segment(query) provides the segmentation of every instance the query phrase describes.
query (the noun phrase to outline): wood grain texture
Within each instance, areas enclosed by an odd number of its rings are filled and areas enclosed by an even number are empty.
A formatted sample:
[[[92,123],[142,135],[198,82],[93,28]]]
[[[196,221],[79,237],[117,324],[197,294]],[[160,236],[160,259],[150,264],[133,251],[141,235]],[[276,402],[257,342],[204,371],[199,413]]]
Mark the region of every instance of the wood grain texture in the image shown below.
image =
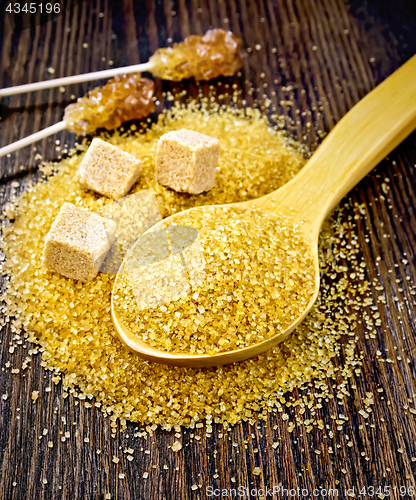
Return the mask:
[[[377,277],[386,288],[387,305],[378,304],[382,324],[375,339],[366,339],[364,324],[356,326],[357,348],[362,357],[362,374],[351,377],[343,403],[348,422],[338,431],[335,419],[341,408],[336,399],[337,387],[333,386],[333,398],[324,399],[318,416],[327,428],[326,434],[297,425],[291,435],[279,414],[271,414],[265,423],[237,425],[220,437],[221,427],[208,439],[200,430],[183,432],[183,448],[177,455],[168,448],[175,440],[173,434],[158,430],[146,440],[133,437],[134,424],[112,440],[109,422],[97,407],[87,409],[72,396],[63,399],[61,386],[54,384],[37,354],[27,369],[12,375],[10,368],[21,367],[30,347],[25,345],[10,355],[8,347],[12,334],[8,325],[2,332],[0,348],[0,396],[7,394],[7,400],[0,399],[0,500],[43,499],[104,499],[109,492],[112,499],[207,499],[206,487],[225,488],[305,488],[310,493],[291,498],[326,498],[320,487],[339,489],[337,498],[348,499],[346,489],[355,487],[355,498],[378,498],[358,494],[357,487],[391,486],[391,498],[412,498],[409,492],[400,496],[400,486],[416,487],[416,426],[416,416],[407,409],[416,407],[416,314],[414,289],[416,277],[416,137],[414,133],[350,194],[352,216],[355,202],[364,204],[365,217],[357,219],[360,243],[369,278]],[[359,100],[415,52],[416,13],[413,2],[380,0],[151,0],[133,1],[88,0],[71,3],[69,12],[52,22],[21,33],[13,33],[3,15],[0,28],[1,50],[1,86],[16,85],[51,78],[46,68],[53,67],[55,78],[109,67],[146,61],[156,48],[213,27],[230,28],[244,39],[244,45],[251,49],[244,61],[244,73],[239,82],[249,103],[266,95],[285,117],[288,134],[312,146]],[[8,98],[1,102],[0,140],[2,146],[59,121],[72,95],[80,96],[90,87],[86,83],[66,88],[65,94],[56,89]],[[77,139],[70,133],[63,132],[36,145],[0,160],[1,177],[0,202],[4,204],[11,195],[13,180],[18,182],[17,192],[23,190],[29,179],[36,178],[37,151],[47,160],[59,158],[55,140],[72,146]],[[367,391],[374,393],[374,410],[366,421],[359,415]],[[184,85],[157,81],[156,92],[163,107],[162,91]],[[386,177],[391,180],[388,194],[380,190],[380,181]],[[122,450],[134,448],[134,460],[129,462]],[[41,394],[36,404],[31,401],[32,390]],[[287,409],[291,419],[298,415],[298,408]],[[190,439],[191,432],[202,435],[199,442]],[[252,474],[258,465],[264,472],[259,477]],[[231,498],[260,498],[251,493]],[[274,494],[274,498],[290,498],[289,493]],[[121,459],[117,465],[112,460],[114,454]],[[149,479],[142,479],[144,471],[149,471]],[[334,438],[324,437],[331,429]],[[337,362],[342,366],[344,351]]]

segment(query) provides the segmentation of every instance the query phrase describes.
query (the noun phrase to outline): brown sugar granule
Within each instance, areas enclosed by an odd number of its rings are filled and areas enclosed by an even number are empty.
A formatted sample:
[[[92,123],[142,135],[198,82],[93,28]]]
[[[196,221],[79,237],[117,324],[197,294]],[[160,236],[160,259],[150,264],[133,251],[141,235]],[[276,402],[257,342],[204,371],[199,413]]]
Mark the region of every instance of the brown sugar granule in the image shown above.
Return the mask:
[[[42,346],[43,367],[62,372],[63,387],[95,398],[102,403],[102,411],[110,416],[111,425],[116,428],[118,419],[139,422],[146,425],[159,424],[168,429],[177,425],[193,425],[196,421],[222,422],[226,427],[242,420],[253,421],[257,416],[264,417],[274,408],[280,408],[289,390],[306,388],[314,381],[314,391],[325,399],[331,385],[346,386],[346,379],[359,368],[360,361],[355,351],[355,336],[349,336],[359,312],[374,305],[365,272],[359,265],[360,247],[354,219],[349,216],[349,210],[338,209],[325,224],[321,232],[319,251],[321,282],[319,298],[308,315],[286,341],[256,358],[215,369],[198,369],[171,367],[147,362],[123,348],[115,335],[110,316],[110,301],[114,275],[100,273],[94,281],[83,284],[46,271],[41,264],[44,239],[64,201],[92,211],[98,211],[112,200],[81,189],[74,176],[83,155],[77,155],[63,160],[49,180],[28,187],[16,202],[15,221],[3,230],[2,248],[6,257],[2,271],[9,276],[3,297],[7,320],[16,332],[25,331],[31,340]],[[290,146],[257,110],[214,107],[209,110],[203,106],[175,107],[163,114],[159,121],[144,133],[127,136],[115,135],[108,140],[141,160],[143,172],[132,192],[153,188],[164,217],[193,206],[231,203],[260,197],[276,189],[292,178],[306,162],[299,151]],[[157,141],[164,133],[182,128],[192,129],[221,139],[221,149],[215,186],[209,192],[198,195],[178,193],[158,184],[154,177],[154,158]]]
[[[94,138],[80,165],[76,174],[76,180],[84,187],[116,200],[126,195],[130,190],[139,177],[141,170],[141,163],[133,156],[113,145],[98,138]]]
[[[191,247],[185,250],[184,256],[187,272],[184,281],[181,276],[173,276],[171,271],[173,263],[163,260],[157,265],[152,264],[149,268],[137,266],[132,257],[126,260],[132,269],[119,275],[114,293],[114,302],[121,319],[134,333],[151,346],[172,352],[209,353],[233,350],[261,342],[283,331],[300,316],[310,301],[314,291],[314,278],[313,259],[300,231],[296,229],[283,217],[235,207],[205,207],[198,210],[175,216],[170,226],[191,227],[198,230],[199,243],[203,249],[203,262]],[[143,304],[143,300],[150,291],[152,296],[162,293],[163,281],[168,281],[168,290],[182,287],[186,293],[176,300],[170,294],[159,307],[149,308],[149,301]],[[195,260],[199,264],[204,275],[192,282]],[[172,229],[169,233],[172,243]]]
[[[177,452],[181,450],[182,448],[182,443],[181,445],[180,441],[175,441],[172,446],[172,448],[171,446],[172,451]]]
[[[220,149],[220,144],[218,139],[190,130],[183,129],[176,131],[171,131],[161,137],[157,143],[155,176],[158,182],[179,192],[185,192],[196,194],[212,189],[215,183],[216,170]]]
[[[115,236],[116,224],[110,220],[69,203],[63,203],[61,209],[45,239],[45,245],[43,255],[43,261],[47,268],[69,278],[85,282],[93,280],[97,275]]]

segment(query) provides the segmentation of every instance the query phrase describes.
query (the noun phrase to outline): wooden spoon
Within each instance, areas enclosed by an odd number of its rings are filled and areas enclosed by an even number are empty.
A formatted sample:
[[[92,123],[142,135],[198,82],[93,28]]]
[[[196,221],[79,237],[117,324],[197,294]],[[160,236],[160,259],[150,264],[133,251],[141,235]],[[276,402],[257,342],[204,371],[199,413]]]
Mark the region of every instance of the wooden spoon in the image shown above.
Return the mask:
[[[305,239],[312,249],[315,275],[315,289],[313,297],[304,311],[285,331],[269,339],[242,349],[212,354],[192,355],[194,354],[166,352],[147,345],[128,329],[119,319],[112,296],[111,313],[115,329],[122,342],[130,349],[146,360],[172,365],[192,367],[207,367],[235,362],[255,356],[271,348],[286,338],[305,317],[317,298],[319,288],[318,238],[323,221],[336,205],[352,188],[416,128],[416,55],[406,63],[353,107],[338,123],[326,138],[302,170],[290,181],[278,190],[258,199],[236,204],[238,207],[284,214],[303,229]],[[159,223],[161,227],[175,219],[176,214]],[[194,212],[202,209],[197,207],[190,209]]]

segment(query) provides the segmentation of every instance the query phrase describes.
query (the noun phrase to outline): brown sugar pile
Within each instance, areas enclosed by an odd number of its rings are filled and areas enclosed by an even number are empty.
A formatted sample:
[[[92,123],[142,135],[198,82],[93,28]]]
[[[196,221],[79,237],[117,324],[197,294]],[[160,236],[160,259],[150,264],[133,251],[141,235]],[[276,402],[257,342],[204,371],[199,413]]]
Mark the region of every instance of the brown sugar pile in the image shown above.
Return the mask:
[[[345,387],[345,380],[360,363],[354,351],[355,339],[347,336],[358,312],[372,306],[372,300],[359,255],[358,237],[354,234],[354,218],[348,219],[340,209],[326,224],[320,238],[320,261],[322,280],[320,295],[310,314],[285,342],[256,358],[224,367],[200,369],[171,367],[146,362],[124,349],[114,332],[110,316],[110,300],[114,274],[99,274],[95,280],[85,284],[65,278],[42,267],[41,260],[45,237],[64,201],[98,213],[110,200],[79,187],[74,176],[83,155],[75,155],[59,163],[55,176],[28,188],[17,201],[14,222],[4,221],[2,250],[6,254],[2,272],[8,276],[3,297],[3,308],[12,330],[17,349],[25,334],[41,347],[44,367],[62,373],[64,388],[84,399],[96,398],[105,414],[109,414],[114,428],[118,418],[151,425],[159,424],[168,429],[175,425],[190,425],[205,419],[208,433],[213,422],[222,422],[226,427],[242,420],[252,420],[255,411],[262,416],[273,410],[281,411],[285,393],[296,388],[305,388],[314,380],[317,388],[310,391],[324,398],[329,393],[327,379],[337,378],[338,387]],[[252,110],[213,108],[209,111],[194,105],[186,108],[175,107],[144,133],[106,138],[142,161],[142,174],[133,191],[154,188],[163,217],[193,206],[230,203],[259,197],[276,189],[295,175],[305,162],[302,155],[287,144],[259,113]],[[166,132],[182,128],[195,130],[221,139],[222,152],[219,160],[216,184],[210,192],[197,195],[177,193],[158,184],[153,178],[156,141]],[[342,368],[338,368],[338,356],[343,345]],[[344,334],[347,340],[339,341]]]
[[[302,313],[310,301],[314,291],[314,275],[313,260],[300,232],[283,217],[235,207],[205,207],[200,209],[176,215],[170,224],[197,229],[201,252],[191,246],[184,249],[186,272],[182,272],[181,258],[177,253],[151,266],[134,265],[134,258],[128,258],[131,270],[120,275],[114,294],[114,301],[121,320],[139,337],[153,347],[168,351],[198,354],[228,351],[253,345],[285,331]],[[174,290],[182,289],[179,297],[172,297],[172,282],[176,284]],[[162,304],[152,308],[150,301],[159,296]],[[188,284],[196,272],[197,277]],[[191,266],[194,260],[198,265]]]

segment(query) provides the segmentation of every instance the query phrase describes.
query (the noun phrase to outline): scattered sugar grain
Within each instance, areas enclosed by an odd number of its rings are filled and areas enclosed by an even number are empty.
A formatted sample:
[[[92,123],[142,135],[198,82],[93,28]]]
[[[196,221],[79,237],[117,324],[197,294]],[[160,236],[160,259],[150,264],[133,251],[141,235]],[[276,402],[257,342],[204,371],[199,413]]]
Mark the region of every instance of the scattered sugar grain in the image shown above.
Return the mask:
[[[182,445],[179,441],[175,441],[172,446],[172,448],[171,446],[172,451],[177,452],[181,450],[182,449]]]

